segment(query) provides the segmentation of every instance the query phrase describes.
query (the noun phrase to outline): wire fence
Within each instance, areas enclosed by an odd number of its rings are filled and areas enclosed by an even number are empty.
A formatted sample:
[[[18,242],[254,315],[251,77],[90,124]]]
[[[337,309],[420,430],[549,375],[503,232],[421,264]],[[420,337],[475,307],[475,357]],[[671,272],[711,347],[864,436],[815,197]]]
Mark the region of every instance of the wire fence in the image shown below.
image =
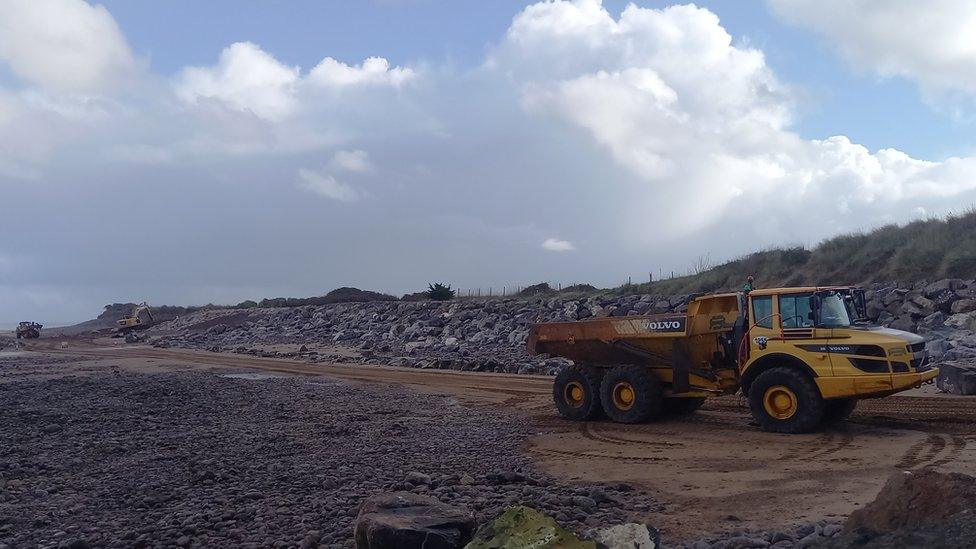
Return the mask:
[[[577,289],[582,292],[598,288],[587,283],[544,281],[526,285],[522,284],[482,287],[459,287],[455,289],[457,297],[464,298],[478,298],[509,297],[518,295],[528,289],[539,287],[545,283],[551,290],[558,291]],[[657,279],[653,273],[649,273],[647,278],[635,281],[631,276],[625,281],[610,287],[615,288],[631,286],[637,284],[652,282]],[[676,274],[672,271],[664,274],[673,278]]]

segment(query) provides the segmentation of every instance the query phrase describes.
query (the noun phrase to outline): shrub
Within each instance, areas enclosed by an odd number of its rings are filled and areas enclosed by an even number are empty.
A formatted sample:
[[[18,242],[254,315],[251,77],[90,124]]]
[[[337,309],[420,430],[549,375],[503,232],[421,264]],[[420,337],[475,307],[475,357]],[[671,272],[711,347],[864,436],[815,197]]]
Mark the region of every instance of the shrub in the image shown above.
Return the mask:
[[[455,295],[455,292],[450,285],[445,285],[441,283],[428,284],[429,290],[425,293],[429,299],[437,301],[445,301],[454,299]]]

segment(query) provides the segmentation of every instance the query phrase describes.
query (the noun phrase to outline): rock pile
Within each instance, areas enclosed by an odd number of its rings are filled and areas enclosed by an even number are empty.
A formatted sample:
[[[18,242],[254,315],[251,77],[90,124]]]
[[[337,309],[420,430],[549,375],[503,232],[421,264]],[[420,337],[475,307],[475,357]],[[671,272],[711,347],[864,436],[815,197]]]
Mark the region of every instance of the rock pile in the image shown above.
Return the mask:
[[[565,361],[529,356],[524,349],[530,323],[579,320],[595,317],[684,312],[694,295],[662,296],[647,295],[570,297],[562,295],[548,297],[415,302],[391,301],[263,309],[204,310],[160,325],[152,329],[153,344],[275,356],[297,357],[312,361],[334,361],[351,360],[413,367],[520,373],[553,374]],[[926,337],[932,359],[955,363],[959,369],[976,372],[972,364],[976,362],[976,281],[946,279],[931,283],[918,283],[907,287],[894,284],[875,284],[865,292],[868,317],[882,325],[918,333]],[[291,352],[267,351],[266,346],[282,344],[308,345],[324,342],[337,347],[357,349],[358,354],[326,354],[306,348]]]
[[[566,361],[527,356],[525,345],[531,323],[576,320],[600,316],[616,316],[684,311],[692,296],[660,297],[635,295],[621,297],[456,300],[448,302],[377,302],[288,308],[202,311],[159,325],[151,330],[154,345],[185,347],[273,356],[298,356],[312,361],[341,360],[343,355],[321,356],[317,351],[299,350],[288,355],[258,349],[267,345],[328,343],[357,349],[364,361],[414,367],[519,373],[553,373]]]
[[[738,529],[678,545],[666,546],[670,549],[799,549],[818,547],[828,544],[842,533],[842,526],[838,523],[821,520],[814,523],[806,523],[791,529],[754,530]]]

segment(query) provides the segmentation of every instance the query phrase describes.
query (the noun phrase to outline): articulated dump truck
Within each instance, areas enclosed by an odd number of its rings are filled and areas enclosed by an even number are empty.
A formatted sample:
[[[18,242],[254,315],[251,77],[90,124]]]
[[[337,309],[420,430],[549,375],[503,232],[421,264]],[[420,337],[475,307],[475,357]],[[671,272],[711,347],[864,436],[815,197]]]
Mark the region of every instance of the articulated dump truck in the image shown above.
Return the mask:
[[[858,399],[883,397],[931,382],[939,370],[929,366],[923,338],[912,333],[870,325],[866,319],[863,290],[850,287],[808,287],[754,290],[748,294],[734,293],[700,296],[689,303],[685,313],[642,316],[608,317],[575,322],[544,323],[532,326],[527,343],[529,352],[569,358],[575,363],[557,374],[552,394],[559,413],[570,420],[591,420],[605,414],[615,422],[634,423],[653,420],[665,413],[679,414],[694,412],[708,397],[733,394],[741,390],[757,423],[766,430],[787,433],[809,432],[828,422],[843,420],[854,410]]]

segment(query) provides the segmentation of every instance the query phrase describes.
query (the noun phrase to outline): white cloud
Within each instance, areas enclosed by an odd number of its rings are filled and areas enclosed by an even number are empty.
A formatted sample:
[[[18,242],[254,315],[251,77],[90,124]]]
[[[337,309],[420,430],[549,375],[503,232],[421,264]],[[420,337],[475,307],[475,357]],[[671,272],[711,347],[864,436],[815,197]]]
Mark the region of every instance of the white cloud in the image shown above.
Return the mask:
[[[555,238],[547,238],[541,245],[543,249],[555,252],[562,252],[575,250],[575,246],[571,242]]]
[[[362,150],[339,150],[334,155],[331,164],[335,169],[351,172],[367,172],[372,171],[373,167],[369,160],[367,152]]]
[[[300,67],[285,65],[255,44],[248,42],[238,42],[224,49],[220,54],[217,65],[208,67],[186,67],[174,82],[175,93],[184,101],[196,104],[202,99],[212,99],[238,110],[250,112],[263,119],[277,122],[294,115],[301,105],[313,112],[317,107],[317,92],[360,86],[382,86],[396,88],[415,77],[415,72],[411,68],[390,67],[388,61],[382,58],[367,58],[360,67],[348,66],[328,56],[306,76],[302,77]]]
[[[0,5],[0,62],[8,64],[13,73],[28,83],[58,92],[77,93],[93,93],[108,90],[129,78],[137,68],[137,64],[116,22],[102,5],[92,6],[81,0],[1,0]]]
[[[350,186],[337,180],[334,176],[305,169],[298,169],[298,184],[299,188],[342,202],[354,202],[360,199],[360,193]]]
[[[976,94],[976,4],[969,0],[941,0],[933,2],[907,0],[767,0],[776,15],[787,22],[813,30],[823,35],[829,45],[837,50],[854,66],[886,77],[901,76],[917,81],[926,91],[933,92],[954,90]]]
[[[285,66],[255,44],[248,42],[237,42],[226,48],[221,53],[216,67],[188,67],[183,70],[175,85],[177,95],[185,101],[194,103],[203,98],[217,99],[237,109],[252,112],[259,117],[275,120],[290,115],[296,108],[294,91],[299,79],[300,68]]]
[[[821,215],[840,220],[850,230],[911,215],[915,201],[954,196],[976,189],[976,162],[970,159],[950,159],[943,162],[926,162],[889,148],[874,153],[842,136],[807,142],[788,129],[793,105],[791,90],[779,82],[758,50],[737,46],[712,12],[692,6],[673,6],[658,10],[629,5],[616,20],[595,0],[535,4],[519,14],[486,67],[505,76],[520,90],[523,107],[530,113],[553,117],[583,130],[634,176],[633,181],[603,182],[604,194],[620,206],[621,232],[642,246],[659,246],[664,241],[713,231],[730,219],[751,218],[754,226],[776,227],[788,236],[806,241],[831,236],[839,227],[790,226],[788,211],[814,207]],[[768,210],[774,202],[779,212]]]
[[[308,78],[313,83],[324,87],[337,88],[360,85],[386,85],[398,87],[411,80],[417,75],[411,68],[397,67],[391,68],[387,59],[379,57],[369,57],[359,66],[350,66],[327,56],[315,67],[311,71]]]

